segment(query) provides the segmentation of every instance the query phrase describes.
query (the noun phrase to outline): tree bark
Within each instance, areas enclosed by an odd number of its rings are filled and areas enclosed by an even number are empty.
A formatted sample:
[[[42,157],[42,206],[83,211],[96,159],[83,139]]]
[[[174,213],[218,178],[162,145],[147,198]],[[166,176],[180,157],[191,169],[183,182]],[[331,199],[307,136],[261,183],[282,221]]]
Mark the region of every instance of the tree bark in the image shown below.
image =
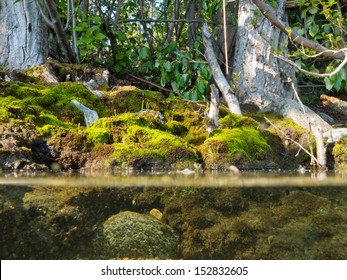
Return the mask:
[[[252,0],[241,0],[239,4],[238,27],[233,68],[234,72],[241,75],[237,82],[237,95],[241,104],[252,104],[257,106],[260,111],[271,111],[292,119],[295,122],[306,129],[310,129],[309,120],[314,118],[318,125],[325,131],[330,130],[331,126],[327,123],[319,116],[307,107],[300,104],[295,98],[295,93],[291,84],[296,81],[295,74],[293,67],[282,61],[277,59],[272,53],[276,50],[282,50],[282,54],[286,55],[285,48],[287,47],[288,39],[285,33],[276,27],[265,17],[261,13],[257,12],[257,6],[254,5]],[[277,0],[277,6],[273,10],[277,18],[283,22],[287,21],[285,10],[285,0]]]
[[[40,15],[37,7],[34,1],[24,0],[16,3],[12,0],[1,0],[0,13],[0,64],[12,70],[21,70],[33,67],[43,63],[48,58],[47,37],[47,27],[44,23]]]
[[[71,45],[67,37],[62,23],[60,19],[56,4],[53,0],[44,0],[45,6],[47,7],[51,20],[52,24],[51,24],[53,29],[57,36],[57,38],[63,50],[65,57],[68,61],[69,62],[73,64],[78,63],[77,57],[71,46]]]

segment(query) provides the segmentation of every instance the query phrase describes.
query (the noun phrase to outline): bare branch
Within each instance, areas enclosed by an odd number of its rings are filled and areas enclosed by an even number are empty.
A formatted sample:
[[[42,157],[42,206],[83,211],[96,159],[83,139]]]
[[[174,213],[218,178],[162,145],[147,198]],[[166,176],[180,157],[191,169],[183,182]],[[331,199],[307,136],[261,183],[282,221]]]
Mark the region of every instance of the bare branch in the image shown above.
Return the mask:
[[[48,18],[44,12],[42,7],[39,1],[37,0],[35,0],[35,2],[38,8],[39,12],[44,20],[49,26],[50,27],[53,29],[54,27],[53,22]]]
[[[205,46],[206,57],[212,73],[214,79],[224,98],[227,103],[230,112],[238,115],[242,115],[239,103],[224,75],[222,72],[214,53],[212,44],[211,39],[211,35],[207,28],[207,24],[205,23],[202,30],[204,46]]]
[[[338,51],[330,50],[323,46],[318,43],[308,39],[300,35],[293,29],[289,26],[284,23],[279,19],[275,15],[275,13],[271,7],[267,4],[260,0],[252,0],[253,2],[267,19],[275,26],[283,32],[295,43],[312,49],[319,53],[323,53],[324,55],[333,59],[338,59],[343,60],[346,56],[342,50]]]
[[[137,22],[145,22],[152,23],[150,22],[159,23],[204,23],[207,22],[202,19],[190,19],[192,20],[186,19],[166,19],[168,20],[160,19],[127,19],[123,20],[119,20],[118,23]]]
[[[345,56],[343,60],[339,65],[334,71],[330,73],[326,73],[322,74],[309,71],[303,69],[292,61],[285,57],[280,55],[273,54],[274,56],[275,57],[291,65],[295,68],[299,70],[299,71],[308,75],[309,75],[320,78],[330,78],[338,73],[347,63],[347,48],[341,49]]]
[[[279,128],[275,125],[266,117],[264,117],[265,120],[280,133],[285,137],[285,139],[290,141],[294,143],[295,144],[312,158],[317,165],[319,165],[319,163],[316,157],[304,147],[298,142],[291,138]]]

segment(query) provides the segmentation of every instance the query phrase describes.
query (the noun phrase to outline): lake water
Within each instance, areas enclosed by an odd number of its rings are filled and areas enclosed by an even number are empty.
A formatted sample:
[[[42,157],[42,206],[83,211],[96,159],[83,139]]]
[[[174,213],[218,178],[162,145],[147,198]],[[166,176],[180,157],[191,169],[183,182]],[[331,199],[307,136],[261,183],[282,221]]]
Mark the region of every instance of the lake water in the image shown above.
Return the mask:
[[[0,259],[207,259],[347,259],[347,176],[343,174],[312,175],[308,172],[303,173],[274,171],[270,172],[253,171],[236,176],[227,173],[189,174],[159,172],[143,173],[124,172],[106,173],[85,172],[81,174],[66,173],[52,174],[1,174],[0,179],[0,239]]]

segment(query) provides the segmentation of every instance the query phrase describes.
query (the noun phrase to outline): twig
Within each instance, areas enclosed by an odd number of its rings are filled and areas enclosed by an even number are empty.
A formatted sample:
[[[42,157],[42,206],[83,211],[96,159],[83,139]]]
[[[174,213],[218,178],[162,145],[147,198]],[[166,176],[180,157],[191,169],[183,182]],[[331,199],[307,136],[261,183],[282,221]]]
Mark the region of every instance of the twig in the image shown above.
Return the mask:
[[[304,147],[298,142],[293,139],[289,137],[279,128],[275,125],[266,117],[264,117],[265,120],[279,132],[284,136],[286,140],[292,141],[294,143],[310,156],[316,163],[318,166],[319,164],[319,163],[316,157]]]
[[[163,91],[171,93],[178,95],[180,94],[178,93],[173,91],[166,88],[160,86],[156,84],[139,77],[136,76],[132,74],[128,73],[127,75],[137,80],[150,85],[155,87]]]
[[[275,57],[291,65],[298,70],[303,73],[308,75],[317,77],[322,78],[326,78],[324,77],[330,78],[338,73],[347,63],[347,50],[346,48],[339,50],[345,54],[345,56],[343,60],[339,65],[333,72],[324,74],[317,73],[309,71],[303,69],[292,61],[287,58],[280,55],[273,54],[274,56]]]

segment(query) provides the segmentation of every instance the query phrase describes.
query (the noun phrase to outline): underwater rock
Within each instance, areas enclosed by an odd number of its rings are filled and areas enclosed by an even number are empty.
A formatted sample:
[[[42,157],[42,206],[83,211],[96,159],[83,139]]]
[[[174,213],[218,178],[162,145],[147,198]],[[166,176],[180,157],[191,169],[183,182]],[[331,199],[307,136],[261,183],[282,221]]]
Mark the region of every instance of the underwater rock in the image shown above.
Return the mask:
[[[121,258],[144,259],[154,258],[165,259],[172,259],[178,257],[179,239],[178,235],[172,230],[172,228],[153,217],[130,211],[125,211],[110,217],[103,225],[103,234],[112,258]]]

